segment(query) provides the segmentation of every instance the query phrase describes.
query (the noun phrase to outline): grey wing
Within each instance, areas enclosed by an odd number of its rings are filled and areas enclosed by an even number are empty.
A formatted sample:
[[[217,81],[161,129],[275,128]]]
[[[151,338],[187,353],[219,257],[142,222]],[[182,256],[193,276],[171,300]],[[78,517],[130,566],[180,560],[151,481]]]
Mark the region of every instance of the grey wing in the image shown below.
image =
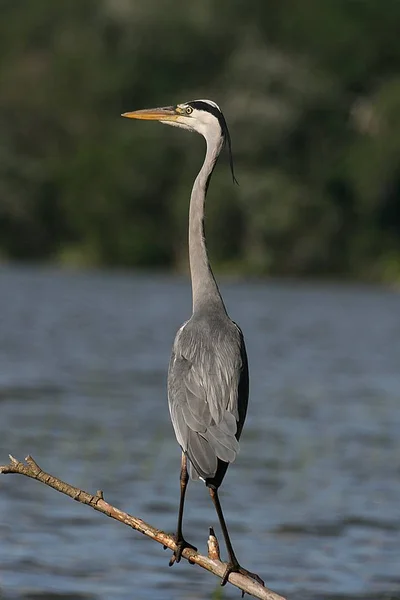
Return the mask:
[[[168,377],[168,394],[170,414],[177,439],[182,449],[187,455],[194,470],[190,469],[192,478],[211,478],[215,476],[218,465],[218,459],[229,463],[234,461],[239,449],[238,439],[243,424],[247,403],[247,391],[243,399],[246,406],[239,406],[239,386],[244,367],[247,379],[247,364],[242,335],[239,328],[232,323],[232,329],[217,336],[211,345],[206,337],[186,324],[179,331],[176,337],[171,358]]]

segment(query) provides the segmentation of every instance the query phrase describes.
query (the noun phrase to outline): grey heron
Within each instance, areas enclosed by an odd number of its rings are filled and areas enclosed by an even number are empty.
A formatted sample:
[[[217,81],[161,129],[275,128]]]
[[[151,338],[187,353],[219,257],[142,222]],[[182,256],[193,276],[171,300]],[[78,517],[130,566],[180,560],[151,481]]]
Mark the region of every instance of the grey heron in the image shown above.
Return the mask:
[[[264,585],[259,576],[241,567],[237,559],[231,542],[218,495],[218,491],[230,463],[234,461],[239,449],[239,442],[247,411],[249,385],[247,355],[242,331],[229,317],[209,262],[205,241],[204,226],[204,207],[207,190],[211,176],[224,142],[228,144],[232,174],[234,179],[230,136],[224,116],[217,104],[209,100],[196,100],[168,107],[141,110],[125,113],[121,116],[135,119],[154,120],[201,134],[206,139],[206,153],[204,162],[195,180],[191,194],[189,214],[189,259],[192,289],[193,309],[191,318],[181,326],[174,341],[168,374],[168,396],[170,415],[177,440],[182,450],[182,456],[180,480],[181,489],[176,538],[177,548],[169,564],[179,562],[184,548],[197,549],[185,540],[182,530],[185,495],[190,473],[191,479],[202,479],[208,488],[218,516],[229,556],[229,561],[220,585],[225,585],[231,572],[238,572],[251,577]]]

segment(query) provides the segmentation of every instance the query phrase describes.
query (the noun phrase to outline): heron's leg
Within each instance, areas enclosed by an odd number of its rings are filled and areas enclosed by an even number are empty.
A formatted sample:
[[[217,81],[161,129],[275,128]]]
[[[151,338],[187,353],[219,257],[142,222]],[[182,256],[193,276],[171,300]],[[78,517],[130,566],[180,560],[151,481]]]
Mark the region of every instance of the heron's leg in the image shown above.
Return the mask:
[[[180,501],[178,517],[177,530],[175,538],[177,548],[169,563],[171,567],[176,562],[180,562],[184,548],[190,548],[197,551],[197,548],[187,542],[183,536],[182,529],[183,514],[184,510],[184,505],[186,490],[189,478],[187,468],[187,460],[186,455],[182,453],[181,469],[180,476]]]
[[[177,540],[183,540],[182,526],[184,509],[184,504],[187,486],[188,485],[189,477],[187,469],[187,459],[186,455],[182,452],[181,466],[180,479],[180,503],[179,508],[177,528],[177,532],[176,536]],[[176,562],[179,562],[178,558]]]
[[[220,585],[224,586],[228,580],[230,573],[237,572],[250,577],[259,583],[264,586],[264,582],[258,575],[247,570],[241,567],[235,555],[221,507],[218,494],[218,490],[210,487],[210,494],[216,510],[225,541],[225,542],[229,557],[229,562],[226,570]]]

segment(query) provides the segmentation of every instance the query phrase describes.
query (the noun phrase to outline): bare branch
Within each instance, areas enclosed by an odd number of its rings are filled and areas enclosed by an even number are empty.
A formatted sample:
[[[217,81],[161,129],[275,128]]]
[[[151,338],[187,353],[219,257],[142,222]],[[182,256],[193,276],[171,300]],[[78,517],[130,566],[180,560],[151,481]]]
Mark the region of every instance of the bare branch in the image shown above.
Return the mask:
[[[208,557],[213,560],[216,560],[220,561],[220,553],[219,544],[212,527],[210,527],[209,534],[208,543],[207,541],[208,547]]]
[[[94,496],[43,471],[31,456],[25,457],[26,464],[20,462],[10,455],[10,463],[0,467],[0,473],[7,474],[13,473],[23,475],[39,481],[79,502],[90,506],[94,509],[140,532],[175,552],[176,546],[173,536],[155,528],[145,522],[141,519],[130,515],[107,503],[104,499],[103,492],[99,489]],[[222,579],[226,569],[226,564],[220,561],[218,542],[213,530],[211,528],[208,543],[208,556],[203,556],[188,548],[184,548],[182,556],[190,562],[196,564]],[[251,578],[238,573],[231,573],[229,577],[229,582],[245,592],[261,600],[285,600],[283,597],[262,586]]]

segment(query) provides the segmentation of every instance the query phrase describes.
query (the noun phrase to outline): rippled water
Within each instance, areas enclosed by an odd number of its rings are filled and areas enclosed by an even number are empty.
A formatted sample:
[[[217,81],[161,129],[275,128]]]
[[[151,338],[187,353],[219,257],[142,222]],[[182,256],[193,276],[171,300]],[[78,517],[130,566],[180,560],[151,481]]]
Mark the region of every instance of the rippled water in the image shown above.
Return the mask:
[[[271,588],[294,599],[400,598],[400,294],[379,288],[268,282],[238,283],[224,281],[222,287],[230,315],[244,328],[251,368],[251,401],[239,459],[229,470],[220,495],[237,555],[248,568],[259,573]],[[170,425],[165,392],[166,367],[175,330],[190,313],[190,290],[186,278],[102,273],[67,273],[46,269],[0,269],[0,463],[8,462],[8,452],[21,459],[30,452],[46,471],[90,492],[102,488],[108,501],[160,528],[173,531],[176,523],[180,453]],[[184,562],[169,569],[169,553],[143,536],[35,482],[19,476],[9,475],[0,477],[0,596],[3,600],[45,598],[121,600],[137,598],[190,599],[210,598],[218,587],[218,579]],[[207,490],[198,482],[189,488],[185,523],[187,538],[204,552],[209,526],[218,524]],[[220,599],[241,597],[237,590],[227,585]]]

